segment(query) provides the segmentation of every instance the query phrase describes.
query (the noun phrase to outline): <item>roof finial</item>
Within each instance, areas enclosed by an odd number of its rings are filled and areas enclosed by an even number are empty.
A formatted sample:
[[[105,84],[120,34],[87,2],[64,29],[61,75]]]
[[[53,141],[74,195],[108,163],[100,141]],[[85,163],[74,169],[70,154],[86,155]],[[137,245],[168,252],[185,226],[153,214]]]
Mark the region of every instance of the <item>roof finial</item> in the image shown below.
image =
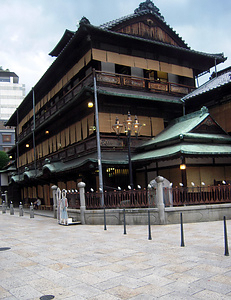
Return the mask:
[[[154,4],[151,0],[146,0],[145,2],[141,2],[139,5],[139,8],[135,9],[134,13],[138,13],[136,14],[143,12],[148,12],[158,15],[163,21],[164,19],[164,17],[160,14],[159,10]]]
[[[79,25],[83,25],[88,24],[86,25],[90,24],[90,22],[86,17],[82,17],[82,18],[79,23]]]

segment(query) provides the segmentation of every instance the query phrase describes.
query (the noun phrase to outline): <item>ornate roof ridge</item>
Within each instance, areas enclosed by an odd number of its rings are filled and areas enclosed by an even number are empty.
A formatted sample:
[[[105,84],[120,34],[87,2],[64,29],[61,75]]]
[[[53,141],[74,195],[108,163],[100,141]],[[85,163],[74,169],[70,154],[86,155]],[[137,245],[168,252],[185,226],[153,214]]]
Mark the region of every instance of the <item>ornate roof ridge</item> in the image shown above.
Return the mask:
[[[145,0],[147,1],[143,2],[140,3],[138,8],[134,10],[135,15],[136,14],[142,12],[147,12],[152,13],[158,15],[163,21],[164,19],[164,18],[161,14],[158,7],[157,8],[151,0]]]
[[[114,27],[125,21],[127,21],[133,18],[144,15],[149,14],[153,15],[159,19],[166,26],[184,43],[186,47],[190,49],[190,48],[183,38],[165,21],[164,17],[160,14],[159,10],[160,9],[155,6],[153,2],[149,0],[146,0],[146,2],[141,2],[138,8],[134,10],[134,13],[127,15],[111,21],[109,21],[99,26],[98,27],[102,29],[110,30]]]
[[[139,5],[139,7],[134,10],[134,13],[130,14],[120,18],[107,22],[99,26],[99,27],[107,29],[109,29],[115,26],[121,22],[124,21],[128,20],[136,16],[145,14],[150,13],[158,17],[159,18],[167,25],[164,20],[164,18],[159,11],[159,7],[158,9],[151,0],[146,0],[145,2],[141,2]]]

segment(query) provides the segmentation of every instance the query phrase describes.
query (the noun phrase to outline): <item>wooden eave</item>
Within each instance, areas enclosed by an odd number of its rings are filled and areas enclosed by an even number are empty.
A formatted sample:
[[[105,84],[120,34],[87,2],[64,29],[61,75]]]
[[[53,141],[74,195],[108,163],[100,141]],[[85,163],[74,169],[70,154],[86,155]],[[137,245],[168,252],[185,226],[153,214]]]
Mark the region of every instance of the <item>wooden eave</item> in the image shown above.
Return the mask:
[[[73,37],[74,33],[75,32],[69,31],[71,30],[66,29],[62,37],[58,43],[54,48],[49,54],[50,56],[54,56],[57,57],[60,53],[66,46],[72,37]]]
[[[149,53],[150,57],[145,58],[155,59],[169,63],[178,60],[179,62],[184,61],[183,66],[194,68],[195,75],[214,66],[215,58],[217,64],[226,60],[223,55],[216,55],[203,53],[180,47],[174,46],[157,41],[115,32],[97,27],[90,24],[82,24],[77,31],[52,64],[37,83],[34,88],[35,96],[35,104],[43,98],[67,72],[93,45],[103,49],[109,45],[116,46],[120,45],[120,51],[123,47],[129,54],[134,48],[142,51],[146,50],[145,55]],[[19,121],[32,110],[32,91],[30,91],[18,108]],[[16,111],[7,122],[7,126],[17,126],[17,111]]]
[[[91,25],[85,25],[93,41],[98,41],[98,47],[103,50],[109,50],[111,49],[106,49],[107,45],[106,44],[114,46],[115,48],[117,47],[121,54],[131,54],[134,49],[141,51],[149,56],[144,58],[147,58],[157,60],[168,63],[176,63],[178,60],[179,65],[191,68],[193,68],[196,75],[204,71],[206,71],[215,65],[215,59],[217,64],[225,61],[226,59],[223,54],[210,54],[197,51],[176,46],[153,40],[147,39],[140,37],[116,32]],[[123,53],[124,49],[126,49],[126,53]]]
[[[84,27],[80,27],[77,33],[73,37],[68,45],[63,49],[59,55],[39,80],[34,87],[35,97],[35,105],[46,95],[69,70],[86,52],[90,49],[91,45],[89,40],[87,40],[87,33]],[[18,109],[19,121],[25,117],[33,108],[33,103],[32,98],[33,96],[32,89],[26,96],[19,106]],[[17,112],[16,110],[7,122],[7,126],[17,126]]]

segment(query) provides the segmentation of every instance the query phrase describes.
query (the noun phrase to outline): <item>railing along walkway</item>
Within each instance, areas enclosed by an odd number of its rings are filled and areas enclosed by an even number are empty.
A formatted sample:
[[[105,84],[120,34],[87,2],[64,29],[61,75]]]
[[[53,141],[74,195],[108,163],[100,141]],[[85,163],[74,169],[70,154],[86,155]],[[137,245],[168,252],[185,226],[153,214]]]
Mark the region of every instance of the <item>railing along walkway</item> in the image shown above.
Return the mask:
[[[107,208],[142,208],[149,207],[148,198],[147,193],[148,195],[148,192],[145,188],[144,190],[114,191],[105,191],[104,194],[104,207]],[[98,192],[88,192],[85,194],[86,204],[86,208],[89,209],[95,209],[102,208],[101,204],[100,206],[101,194]]]
[[[187,187],[165,188],[163,190],[163,194],[165,206],[182,206],[193,205],[214,204],[231,203],[231,185],[217,185],[219,186],[195,187]],[[114,191],[104,192],[104,207],[109,208],[139,208],[156,207],[156,189],[142,189],[144,190]],[[87,209],[97,209],[102,208],[100,204],[101,194],[98,192],[85,192],[86,206]]]
[[[184,188],[180,187],[172,188],[171,190],[173,201],[173,206],[191,205],[210,204],[214,204],[231,203],[231,185],[219,185],[218,186],[214,186],[192,187],[186,187]]]

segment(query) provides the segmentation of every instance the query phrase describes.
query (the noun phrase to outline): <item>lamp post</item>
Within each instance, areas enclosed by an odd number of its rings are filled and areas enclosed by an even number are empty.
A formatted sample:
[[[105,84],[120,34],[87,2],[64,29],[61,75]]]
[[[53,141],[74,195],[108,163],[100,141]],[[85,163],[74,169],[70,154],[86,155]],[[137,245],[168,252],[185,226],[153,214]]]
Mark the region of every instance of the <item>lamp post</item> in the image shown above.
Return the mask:
[[[96,131],[97,149],[98,162],[99,178],[99,183],[100,201],[101,207],[104,207],[104,202],[103,183],[102,167],[101,150],[100,142],[99,123],[98,106],[97,91],[97,87],[96,80],[95,69],[93,69],[94,88],[94,92],[95,108],[95,113]]]
[[[140,130],[142,126],[138,121],[138,119],[136,115],[134,121],[132,120],[130,112],[128,112],[127,120],[124,122],[124,126],[123,124],[120,124],[118,117],[116,117],[116,120],[114,125],[112,126],[117,135],[119,136],[123,127],[125,127],[125,132],[127,135],[128,154],[129,168],[129,176],[131,189],[133,189],[134,186],[133,181],[132,162],[131,159],[131,135],[133,131],[137,137],[139,134]]]

